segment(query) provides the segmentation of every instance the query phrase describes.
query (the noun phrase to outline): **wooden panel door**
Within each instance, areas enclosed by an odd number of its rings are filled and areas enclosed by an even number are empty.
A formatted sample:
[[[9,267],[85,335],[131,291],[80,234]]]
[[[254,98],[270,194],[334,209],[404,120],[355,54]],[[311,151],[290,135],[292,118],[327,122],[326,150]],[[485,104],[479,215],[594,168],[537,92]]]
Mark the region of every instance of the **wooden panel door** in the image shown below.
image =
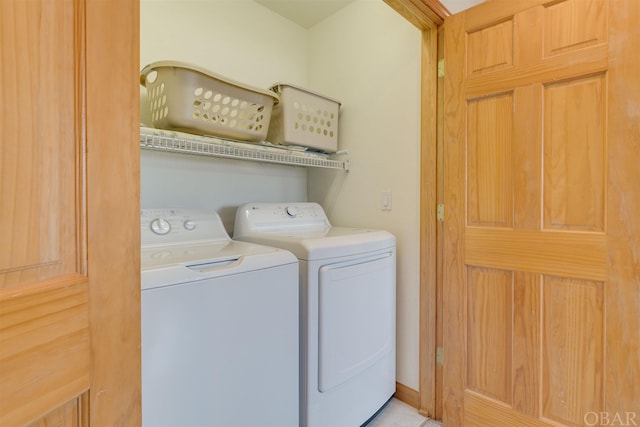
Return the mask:
[[[131,426],[140,424],[139,220],[138,95],[138,3],[134,1],[72,0],[0,0],[0,208],[0,426],[51,425]]]
[[[445,19],[445,216],[444,269],[444,420],[445,426],[552,426],[640,425],[640,160],[640,60],[636,50],[640,42],[640,2],[633,0],[520,0],[494,0]]]

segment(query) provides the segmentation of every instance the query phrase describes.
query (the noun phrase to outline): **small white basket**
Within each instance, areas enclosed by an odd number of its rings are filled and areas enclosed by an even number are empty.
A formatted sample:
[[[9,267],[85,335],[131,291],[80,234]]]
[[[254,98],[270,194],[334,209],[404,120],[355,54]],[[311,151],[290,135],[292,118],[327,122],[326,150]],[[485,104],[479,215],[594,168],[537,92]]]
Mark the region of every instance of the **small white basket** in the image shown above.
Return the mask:
[[[276,83],[269,88],[280,96],[280,102],[273,109],[267,140],[275,144],[303,146],[329,153],[337,151],[338,143],[338,121],[340,102],[300,87],[286,84]]]
[[[251,142],[260,142],[266,139],[273,106],[278,100],[277,95],[270,91],[250,87],[230,80],[198,66],[176,61],[158,61],[144,67],[141,72],[140,83],[147,88],[150,111],[154,127],[162,129],[177,130],[204,135],[208,135]]]

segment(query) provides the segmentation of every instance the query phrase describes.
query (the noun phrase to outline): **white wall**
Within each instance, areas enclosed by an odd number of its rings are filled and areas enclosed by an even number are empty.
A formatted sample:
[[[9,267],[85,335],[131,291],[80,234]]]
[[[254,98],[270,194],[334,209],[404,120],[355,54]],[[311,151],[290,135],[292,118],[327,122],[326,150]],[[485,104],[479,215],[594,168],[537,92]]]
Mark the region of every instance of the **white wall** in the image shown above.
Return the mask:
[[[245,201],[280,201],[315,200],[324,206],[334,224],[385,229],[393,233],[398,241],[397,296],[397,381],[417,390],[419,383],[418,363],[419,317],[419,129],[420,33],[381,0],[358,0],[308,31],[250,0],[141,0],[141,66],[163,58],[192,62],[238,81],[264,88],[277,81],[305,86],[343,102],[340,120],[339,149],[349,149],[352,171],[319,170],[143,151],[141,157],[141,203],[143,208],[161,206],[216,208],[231,231],[234,207]],[[380,211],[380,191],[392,191],[392,211]]]
[[[141,0],[141,67],[153,61],[169,59],[191,62],[241,82],[265,89],[276,81],[283,81],[304,85],[307,81],[307,30],[250,0]]]
[[[343,102],[339,125],[339,144],[341,150],[348,150],[352,171],[345,176],[319,171],[309,171],[309,199],[322,203],[334,224],[384,229],[393,233],[397,240],[397,381],[416,390],[419,388],[418,356],[419,338],[419,210],[420,66],[421,33],[381,0],[358,0],[310,29],[308,74],[311,87]],[[390,191],[392,195],[392,211],[381,211],[381,191]]]
[[[272,202],[276,201],[291,202],[307,199],[307,182],[305,170],[301,168],[225,159],[214,159],[187,155],[148,151],[143,150],[141,154],[141,208],[165,207],[178,208],[204,208],[217,210],[228,232],[232,235],[236,207],[247,202]]]

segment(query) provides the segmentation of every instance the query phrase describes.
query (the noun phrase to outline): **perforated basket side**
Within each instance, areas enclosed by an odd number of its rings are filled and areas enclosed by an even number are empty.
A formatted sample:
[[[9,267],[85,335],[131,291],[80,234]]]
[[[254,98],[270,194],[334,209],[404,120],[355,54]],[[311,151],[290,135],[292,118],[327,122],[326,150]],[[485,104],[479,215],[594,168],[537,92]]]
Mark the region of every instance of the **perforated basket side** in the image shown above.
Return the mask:
[[[274,97],[238,86],[205,74],[197,70],[176,66],[158,66],[154,68],[156,76],[152,82],[147,80],[146,85],[149,96],[149,105],[154,127],[177,130],[253,142],[259,142],[266,139],[274,101]]]
[[[336,101],[308,91],[287,85],[278,85],[277,92],[280,96],[280,103],[274,107],[273,117],[267,138],[270,142],[279,144],[298,145],[305,146],[328,152],[333,152],[337,151],[338,133],[338,124],[340,103]]]

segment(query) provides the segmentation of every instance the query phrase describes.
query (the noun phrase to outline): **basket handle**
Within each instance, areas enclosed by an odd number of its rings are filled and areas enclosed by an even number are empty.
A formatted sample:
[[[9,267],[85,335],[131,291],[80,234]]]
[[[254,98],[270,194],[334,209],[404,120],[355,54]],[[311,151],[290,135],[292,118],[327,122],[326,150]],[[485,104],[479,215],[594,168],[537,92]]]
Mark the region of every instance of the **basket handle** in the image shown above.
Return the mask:
[[[151,64],[148,64],[141,70],[140,75],[140,84],[146,87],[149,74],[150,74],[155,71]],[[150,81],[151,84],[154,81]]]

